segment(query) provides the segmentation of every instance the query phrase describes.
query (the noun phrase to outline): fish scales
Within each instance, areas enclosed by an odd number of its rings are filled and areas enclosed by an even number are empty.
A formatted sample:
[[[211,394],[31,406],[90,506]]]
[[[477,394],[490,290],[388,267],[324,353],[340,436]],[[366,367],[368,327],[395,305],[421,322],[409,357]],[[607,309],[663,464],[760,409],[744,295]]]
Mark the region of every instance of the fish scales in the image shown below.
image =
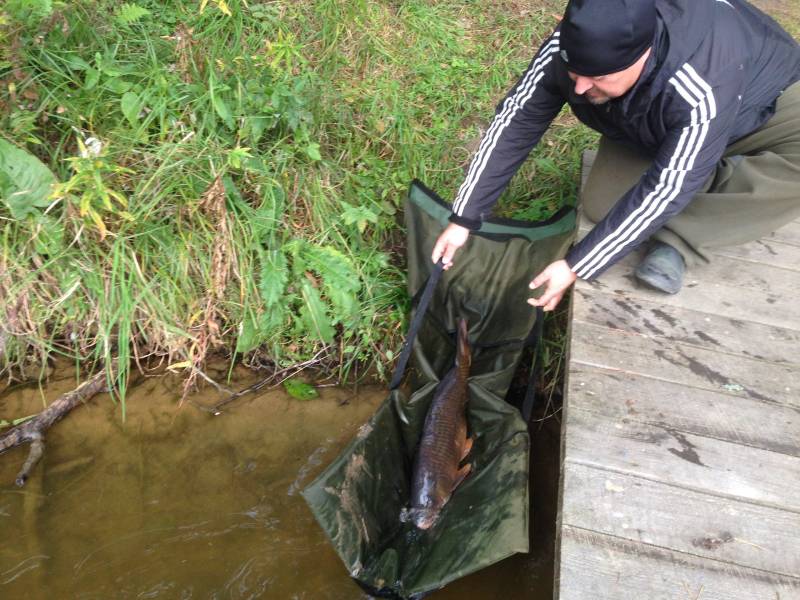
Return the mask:
[[[468,343],[466,321],[459,321],[456,365],[447,374],[437,387],[426,418],[422,436],[415,460],[412,484],[411,514],[416,525],[423,530],[432,525],[444,505],[449,499],[456,485],[467,472],[458,468],[467,447],[467,431],[466,408],[468,389],[468,379],[471,357]]]

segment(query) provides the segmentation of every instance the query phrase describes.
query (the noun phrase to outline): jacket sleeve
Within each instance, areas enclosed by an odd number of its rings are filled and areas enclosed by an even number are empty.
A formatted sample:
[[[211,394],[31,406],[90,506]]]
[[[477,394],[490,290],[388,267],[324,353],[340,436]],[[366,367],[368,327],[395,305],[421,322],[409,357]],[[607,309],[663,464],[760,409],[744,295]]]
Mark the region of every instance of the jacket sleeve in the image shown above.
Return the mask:
[[[731,130],[741,102],[740,92],[744,85],[740,71],[734,71],[719,84],[711,86],[689,63],[685,63],[668,82],[675,91],[666,110],[668,120],[674,123],[651,166],[636,185],[618,200],[606,216],[579,242],[567,254],[566,261],[579,278],[591,280],[648,238],[687,205],[713,173],[729,141]]]
[[[481,222],[488,214],[501,193],[560,110],[565,101],[558,92],[555,84],[554,61],[559,60],[559,34],[557,30],[541,47],[521,78],[499,105],[495,116],[483,138],[454,201],[450,221],[472,229],[479,228]]]

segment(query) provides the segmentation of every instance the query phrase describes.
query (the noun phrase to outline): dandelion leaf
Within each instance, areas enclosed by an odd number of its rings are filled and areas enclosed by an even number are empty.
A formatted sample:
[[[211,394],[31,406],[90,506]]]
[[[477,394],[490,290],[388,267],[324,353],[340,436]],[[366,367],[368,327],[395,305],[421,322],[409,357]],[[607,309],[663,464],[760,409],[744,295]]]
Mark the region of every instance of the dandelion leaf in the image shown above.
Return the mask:
[[[288,271],[286,258],[281,250],[263,252],[261,264],[260,277],[258,286],[261,297],[266,307],[269,308],[277,304],[282,297],[287,283],[288,275]]]
[[[318,291],[307,281],[301,281],[301,291],[303,299],[303,303],[300,309],[300,323],[306,334],[316,338],[325,343],[332,343],[335,333],[335,331],[326,312],[324,303]]]
[[[0,139],[0,201],[6,205],[15,220],[23,220],[29,215],[38,213],[37,208],[47,207],[50,203],[50,196],[51,186],[56,183],[56,179],[52,172],[35,156],[5,140]]]
[[[336,322],[351,321],[357,317],[359,312],[358,294],[361,288],[359,275],[350,258],[332,246],[315,246],[309,245],[305,247],[304,256],[307,265],[321,276],[324,288],[325,296],[330,300],[333,310],[337,317]]]
[[[123,94],[120,101],[121,109],[124,115],[131,125],[136,126],[139,121],[139,112],[141,108],[141,102],[139,97],[136,93],[128,91]]]

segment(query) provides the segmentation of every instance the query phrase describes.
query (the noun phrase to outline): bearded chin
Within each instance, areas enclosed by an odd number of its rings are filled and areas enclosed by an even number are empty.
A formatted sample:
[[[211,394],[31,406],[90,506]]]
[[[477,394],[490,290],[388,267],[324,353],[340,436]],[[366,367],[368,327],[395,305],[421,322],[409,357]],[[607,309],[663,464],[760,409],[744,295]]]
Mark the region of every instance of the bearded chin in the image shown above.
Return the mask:
[[[610,98],[606,96],[598,97],[594,97],[587,95],[586,97],[590,104],[597,106],[602,105],[608,102]]]

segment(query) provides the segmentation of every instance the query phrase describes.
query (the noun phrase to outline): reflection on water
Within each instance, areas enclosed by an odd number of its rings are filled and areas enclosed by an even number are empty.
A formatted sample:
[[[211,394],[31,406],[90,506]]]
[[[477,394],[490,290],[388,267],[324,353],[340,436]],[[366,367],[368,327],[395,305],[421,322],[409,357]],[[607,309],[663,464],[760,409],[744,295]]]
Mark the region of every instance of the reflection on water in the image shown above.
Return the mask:
[[[28,449],[16,449],[0,456],[0,598],[65,598],[98,599],[118,598],[311,599],[353,600],[367,598],[352,581],[298,492],[338,454],[387,394],[382,388],[322,389],[320,398],[309,401],[294,400],[279,390],[241,399],[216,417],[185,403],[179,407],[180,382],[170,377],[148,379],[128,394],[126,422],[108,396],[98,396],[88,405],[77,409],[48,433],[46,454],[22,490],[12,485]],[[532,555],[515,557],[454,583],[430,597],[436,600],[475,598],[479,599],[548,598],[552,569],[552,536],[540,535],[534,537]],[[0,420],[41,411],[43,395],[49,401],[75,385],[67,378],[43,390],[26,388],[0,397]],[[220,398],[213,389],[193,396],[196,403],[212,404]],[[232,387],[243,388],[255,380],[243,370]],[[547,509],[534,516],[534,523],[554,518]]]

